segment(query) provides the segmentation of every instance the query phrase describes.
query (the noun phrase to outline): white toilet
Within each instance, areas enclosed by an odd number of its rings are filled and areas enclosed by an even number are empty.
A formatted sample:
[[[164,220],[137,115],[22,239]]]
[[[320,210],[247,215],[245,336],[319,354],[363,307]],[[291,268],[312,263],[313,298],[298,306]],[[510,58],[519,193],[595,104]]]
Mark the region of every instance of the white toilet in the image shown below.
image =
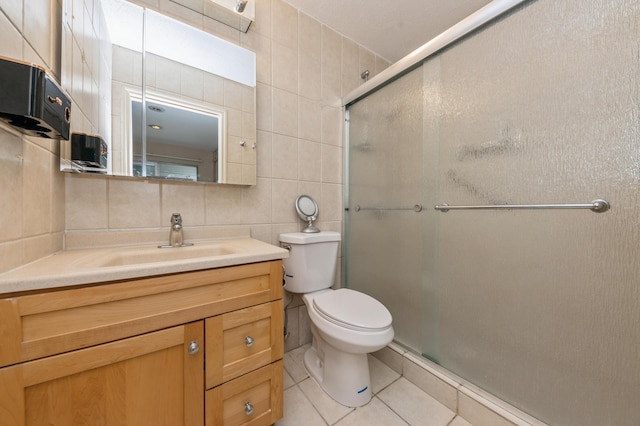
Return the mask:
[[[313,343],[304,356],[304,363],[309,373],[331,397],[341,404],[352,407],[362,406],[371,400],[371,388],[367,354],[383,348],[392,341],[394,334],[391,314],[379,301],[365,294],[346,288],[335,290],[329,289],[334,282],[340,233],[327,231],[314,233],[288,233],[280,235],[280,244],[290,250],[290,256],[284,260],[285,279],[285,290],[294,293],[302,293],[312,324]]]

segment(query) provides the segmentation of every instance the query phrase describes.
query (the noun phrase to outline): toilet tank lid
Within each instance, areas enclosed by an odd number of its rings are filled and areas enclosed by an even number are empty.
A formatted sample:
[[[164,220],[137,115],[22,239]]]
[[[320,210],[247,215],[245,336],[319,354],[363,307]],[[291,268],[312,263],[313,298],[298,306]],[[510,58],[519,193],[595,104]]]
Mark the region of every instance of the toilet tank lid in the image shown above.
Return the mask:
[[[279,238],[280,242],[294,244],[308,244],[315,243],[328,242],[341,241],[340,233],[331,231],[323,231],[316,233],[305,233],[301,232],[280,234]]]

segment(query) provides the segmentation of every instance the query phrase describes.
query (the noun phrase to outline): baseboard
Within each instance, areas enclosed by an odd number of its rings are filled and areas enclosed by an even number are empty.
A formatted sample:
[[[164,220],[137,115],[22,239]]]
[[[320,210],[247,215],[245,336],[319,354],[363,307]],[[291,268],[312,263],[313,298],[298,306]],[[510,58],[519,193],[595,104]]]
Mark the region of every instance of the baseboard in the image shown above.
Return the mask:
[[[473,425],[512,426],[546,426],[546,424],[476,386],[429,360],[406,350],[399,345],[393,343],[372,355],[414,384]]]

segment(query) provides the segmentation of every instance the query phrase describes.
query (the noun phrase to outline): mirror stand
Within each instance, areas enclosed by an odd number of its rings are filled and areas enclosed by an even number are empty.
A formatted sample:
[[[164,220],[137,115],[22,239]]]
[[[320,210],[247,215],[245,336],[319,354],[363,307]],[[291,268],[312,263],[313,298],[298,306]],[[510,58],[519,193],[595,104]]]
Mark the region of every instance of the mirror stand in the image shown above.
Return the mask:
[[[309,217],[307,226],[301,230],[301,232],[306,233],[316,233],[320,232],[320,229],[316,227],[313,223],[313,221],[317,218],[313,217]]]

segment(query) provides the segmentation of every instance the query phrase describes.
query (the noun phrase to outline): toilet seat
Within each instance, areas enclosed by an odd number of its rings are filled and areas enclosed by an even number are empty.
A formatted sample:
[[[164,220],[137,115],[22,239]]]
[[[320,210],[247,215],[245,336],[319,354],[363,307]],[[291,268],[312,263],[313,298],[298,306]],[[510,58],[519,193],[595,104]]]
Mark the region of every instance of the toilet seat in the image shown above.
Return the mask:
[[[355,330],[367,332],[375,332],[387,329],[391,326],[392,320],[391,315],[384,305],[372,297],[362,293],[350,289],[342,288],[337,290],[324,292],[318,295],[313,298],[313,307],[319,315],[328,321],[345,328]]]

